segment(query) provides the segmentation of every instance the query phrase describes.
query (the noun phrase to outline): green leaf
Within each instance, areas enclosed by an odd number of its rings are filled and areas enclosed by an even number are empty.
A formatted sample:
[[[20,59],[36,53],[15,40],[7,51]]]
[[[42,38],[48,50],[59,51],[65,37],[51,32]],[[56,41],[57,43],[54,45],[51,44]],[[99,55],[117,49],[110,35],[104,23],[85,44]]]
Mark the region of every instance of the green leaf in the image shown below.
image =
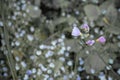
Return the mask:
[[[41,6],[40,5],[41,0],[35,0],[34,4],[37,6]]]
[[[78,41],[80,40],[76,40],[73,39],[69,40],[65,40],[65,42],[64,42],[66,47],[69,46],[71,47],[70,51],[73,52],[74,52],[78,53],[80,50],[81,46],[79,44],[78,46]]]
[[[64,80],[63,77],[59,77],[59,78],[56,79],[58,80]]]
[[[107,10],[107,11],[105,15],[110,22],[112,24],[116,22],[114,21],[116,21],[118,16],[117,15],[117,11],[115,7],[113,6],[115,5],[110,5]]]
[[[120,28],[115,26],[110,26],[112,27],[106,27],[106,31],[114,34],[120,34]]]
[[[56,60],[55,65],[54,73],[58,73],[60,68],[64,65],[63,64],[61,61],[57,61]]]
[[[108,63],[108,59],[110,58],[107,55],[102,55],[101,53],[97,53],[97,52],[91,53],[89,54],[89,56],[85,59],[85,63],[84,66],[87,73],[91,74],[91,69],[94,69],[95,70],[95,73],[94,74],[96,74],[98,73],[105,68],[106,64],[105,63]],[[101,57],[98,56],[100,55]],[[100,54],[98,55],[98,54]],[[102,59],[104,59],[102,60]],[[105,61],[105,63],[104,62]],[[102,59],[101,59],[102,58]],[[104,61],[103,61],[104,60]]]
[[[100,11],[107,10],[110,5],[113,5],[114,1],[113,3],[113,0],[108,0],[104,2],[99,6],[100,10]]]
[[[119,29],[120,22],[119,24],[120,20],[118,16],[117,11],[114,5],[112,4],[114,3],[112,3],[108,1],[108,2],[103,3],[100,7],[101,11],[104,10],[106,10],[105,17],[108,19],[109,25],[105,25],[104,23],[105,29],[106,31],[110,33],[116,34],[120,34],[120,27]],[[106,5],[107,5],[107,6],[106,7]]]
[[[55,26],[62,23],[66,22],[71,25],[72,24],[78,21],[77,20],[75,17],[71,16],[69,17],[61,17],[57,19],[54,20],[53,23]]]
[[[64,0],[54,0],[57,2],[55,3],[59,5],[56,5],[62,8],[68,7],[70,3],[68,1]]]
[[[29,14],[28,15],[33,18],[37,18],[40,17],[41,13],[41,9],[40,11],[39,7],[31,5],[27,5],[26,9],[29,10]]]
[[[97,19],[99,17],[100,13],[99,7],[95,5],[91,4],[89,4],[85,6],[84,9],[84,10],[86,14],[90,21],[91,20],[92,21]]]
[[[55,26],[62,23],[67,22],[67,18],[65,17],[61,17],[56,19],[53,21],[53,23]]]

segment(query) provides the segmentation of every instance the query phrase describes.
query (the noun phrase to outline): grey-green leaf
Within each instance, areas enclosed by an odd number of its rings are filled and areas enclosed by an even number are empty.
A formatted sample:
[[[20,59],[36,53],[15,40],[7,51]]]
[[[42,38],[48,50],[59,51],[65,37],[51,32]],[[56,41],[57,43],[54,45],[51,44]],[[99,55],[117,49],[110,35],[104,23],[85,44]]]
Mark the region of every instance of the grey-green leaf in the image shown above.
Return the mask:
[[[100,13],[99,7],[95,5],[91,4],[87,5],[84,7],[84,10],[86,14],[90,21],[91,19],[92,21],[97,19],[99,17]]]
[[[100,53],[92,53],[86,58],[84,66],[87,73],[90,73],[91,74],[92,73],[91,70],[93,69],[96,72],[94,74],[96,74],[98,73],[105,68],[106,64],[104,64],[108,62],[108,59],[109,57],[107,55],[101,55]],[[101,56],[101,57],[98,56],[98,54]],[[101,57],[103,58],[101,59]],[[102,59],[104,59],[102,60]],[[103,61],[103,60],[105,60]],[[105,61],[105,63],[104,62]]]
[[[57,61],[56,60],[55,65],[54,73],[58,73],[60,68],[62,67],[63,63],[61,61]]]
[[[41,11],[37,6],[29,5],[28,4],[26,8],[27,8],[28,11],[29,9],[29,16],[33,18],[37,18],[40,17]]]

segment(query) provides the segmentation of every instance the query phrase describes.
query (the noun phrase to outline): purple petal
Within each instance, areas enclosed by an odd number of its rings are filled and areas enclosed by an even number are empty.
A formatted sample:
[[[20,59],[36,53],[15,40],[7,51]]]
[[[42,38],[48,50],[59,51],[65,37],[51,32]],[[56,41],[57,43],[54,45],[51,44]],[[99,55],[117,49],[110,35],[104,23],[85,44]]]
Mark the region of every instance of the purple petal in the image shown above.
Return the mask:
[[[86,24],[81,25],[81,29],[83,29],[88,32],[90,29],[88,25],[89,24],[84,23]]]
[[[96,41],[97,41],[101,43],[105,43],[106,41],[105,37],[103,36],[99,37]]]
[[[72,36],[76,36],[76,37],[81,35],[81,33],[79,29],[80,28],[74,27],[72,31]]]
[[[88,40],[86,43],[87,45],[91,46],[96,42],[93,40]]]

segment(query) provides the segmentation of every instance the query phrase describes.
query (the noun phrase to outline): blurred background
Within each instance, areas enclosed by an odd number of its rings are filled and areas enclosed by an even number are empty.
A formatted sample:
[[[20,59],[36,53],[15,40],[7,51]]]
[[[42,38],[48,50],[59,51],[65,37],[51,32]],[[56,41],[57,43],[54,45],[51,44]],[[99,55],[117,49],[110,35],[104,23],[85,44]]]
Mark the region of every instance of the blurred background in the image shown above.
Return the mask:
[[[120,0],[0,0],[0,80],[120,80]],[[86,45],[86,40],[97,40],[100,36],[104,36],[106,39],[106,43],[102,44],[96,41],[94,45],[90,46]],[[71,33],[74,26],[79,28],[83,35],[78,37],[71,36]],[[90,29],[87,33],[81,30],[81,24],[87,23]]]

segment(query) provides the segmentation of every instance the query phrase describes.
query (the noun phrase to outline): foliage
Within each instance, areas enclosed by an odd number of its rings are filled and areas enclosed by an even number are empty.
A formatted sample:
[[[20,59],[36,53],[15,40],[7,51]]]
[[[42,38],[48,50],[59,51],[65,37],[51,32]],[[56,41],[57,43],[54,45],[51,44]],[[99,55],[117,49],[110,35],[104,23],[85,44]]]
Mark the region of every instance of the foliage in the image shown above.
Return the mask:
[[[14,76],[21,80],[87,80],[85,79],[94,80],[106,80],[111,77],[114,80],[120,80],[120,69],[119,65],[120,49],[120,30],[119,26],[120,18],[120,12],[117,6],[116,1],[112,0],[91,0],[87,1],[83,0],[74,0],[76,1],[70,0],[13,0],[5,1],[1,0],[0,11],[0,30],[1,46],[0,53],[1,51],[0,62],[0,80],[7,79],[7,80],[14,79]],[[77,30],[79,34],[75,37],[71,35],[73,30]],[[87,41],[94,42],[91,44],[87,43]],[[8,64],[9,60],[12,65]],[[83,24],[86,23],[87,27]],[[10,69],[13,73],[9,72]],[[9,4],[9,6],[5,5]],[[101,75],[102,72],[102,77]]]

